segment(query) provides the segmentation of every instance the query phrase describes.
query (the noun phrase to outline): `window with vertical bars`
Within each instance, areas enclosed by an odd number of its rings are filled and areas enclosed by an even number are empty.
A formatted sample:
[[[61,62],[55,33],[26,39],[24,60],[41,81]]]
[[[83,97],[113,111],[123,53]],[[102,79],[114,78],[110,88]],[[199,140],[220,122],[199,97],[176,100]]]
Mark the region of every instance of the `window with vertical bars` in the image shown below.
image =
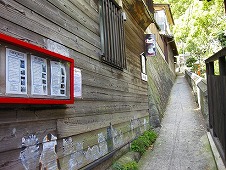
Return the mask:
[[[123,17],[121,8],[115,3],[111,0],[100,0],[100,15],[101,19],[100,23],[101,37],[101,47],[102,53],[101,58],[103,62],[108,64],[119,69],[123,69],[126,68],[125,48],[124,29]]]

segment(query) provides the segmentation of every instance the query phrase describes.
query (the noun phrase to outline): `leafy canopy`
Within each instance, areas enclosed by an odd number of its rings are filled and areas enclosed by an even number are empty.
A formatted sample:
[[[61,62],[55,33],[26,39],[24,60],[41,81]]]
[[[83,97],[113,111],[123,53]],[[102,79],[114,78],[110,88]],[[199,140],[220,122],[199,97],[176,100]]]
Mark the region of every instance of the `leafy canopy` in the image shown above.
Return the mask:
[[[222,48],[221,44],[218,38],[226,28],[225,16],[224,11],[224,5],[223,0],[212,0],[208,2],[207,0],[200,1],[198,0],[154,0],[154,3],[167,3],[171,5],[172,14],[175,22],[175,26],[173,27],[173,31],[175,39],[176,40],[179,53],[183,53],[185,51],[190,52],[193,57],[199,58],[199,57],[203,58],[207,58]]]
[[[191,57],[187,59],[186,62],[186,66],[189,67],[193,67],[194,63],[198,60],[196,58],[192,57]]]

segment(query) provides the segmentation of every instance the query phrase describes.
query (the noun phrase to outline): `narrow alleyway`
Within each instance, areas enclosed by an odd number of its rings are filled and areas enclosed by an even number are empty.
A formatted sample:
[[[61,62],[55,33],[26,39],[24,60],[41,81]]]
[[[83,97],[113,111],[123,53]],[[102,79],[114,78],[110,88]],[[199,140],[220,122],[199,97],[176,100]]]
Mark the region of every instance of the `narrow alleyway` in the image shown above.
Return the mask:
[[[213,170],[217,169],[207,137],[205,124],[202,115],[198,109],[193,96],[190,88],[186,80],[183,76],[178,76],[176,81],[173,87],[169,101],[162,124],[162,127],[160,131],[160,134],[154,146],[154,151],[147,151],[140,161],[139,166],[141,170]]]

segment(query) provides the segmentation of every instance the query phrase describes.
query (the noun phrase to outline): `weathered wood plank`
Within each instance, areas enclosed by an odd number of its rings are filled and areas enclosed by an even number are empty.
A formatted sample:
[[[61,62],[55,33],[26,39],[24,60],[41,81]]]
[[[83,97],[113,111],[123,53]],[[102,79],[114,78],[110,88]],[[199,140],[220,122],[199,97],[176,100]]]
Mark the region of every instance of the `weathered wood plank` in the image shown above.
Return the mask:
[[[128,70],[121,71],[116,69],[113,69],[107,65],[99,62],[98,60],[90,60],[92,59],[80,53],[77,53],[72,50],[70,50],[70,56],[71,56],[76,59],[75,60],[75,66],[84,69],[91,71],[95,73],[111,76],[113,76],[119,78],[125,78],[125,80],[131,82],[144,84],[140,77],[140,68],[136,68],[136,72],[133,68],[133,70],[131,73],[130,71],[134,63],[130,62],[130,58],[129,60],[128,66]],[[47,44],[44,43],[44,38],[41,36],[21,27],[6,20],[2,18],[0,18],[0,28],[1,32],[29,41],[29,42],[43,47]],[[133,55],[130,53],[128,53],[128,58]]]
[[[68,107],[71,107],[66,110],[66,114],[71,117],[76,115],[77,116],[83,116],[94,115],[101,114],[99,115],[110,113],[119,113],[124,114],[124,112],[135,111],[139,111],[146,110],[148,109],[148,105],[147,103],[129,102],[108,102],[90,101],[78,101]]]
[[[94,152],[90,150],[94,145],[98,148],[99,147],[98,142],[98,134],[102,133],[102,134],[106,136],[106,128],[102,129],[98,129],[98,130],[87,133],[86,133],[79,135],[81,137],[76,136],[72,136],[68,138],[65,138],[62,140],[58,140],[58,146],[57,153],[60,159],[59,158],[61,169],[68,169],[73,168],[70,166],[74,163],[75,167],[74,165],[73,169],[76,169],[85,165],[91,161],[86,156],[86,154],[89,148],[90,154],[90,156],[95,156],[93,155],[98,154],[98,150],[97,152]],[[71,148],[71,151],[64,149],[63,145],[65,145]],[[82,148],[77,148],[77,144],[78,145],[82,146],[83,150],[79,150]],[[69,142],[63,142],[63,140],[69,140],[67,141]],[[78,152],[80,152],[80,155],[78,155]],[[73,144],[73,149],[72,147]]]
[[[134,63],[128,63],[128,69],[123,71],[109,67],[109,66],[97,60],[92,60],[81,54],[71,52],[70,55],[71,56],[75,59],[75,66],[82,69],[83,70],[89,71],[91,73],[97,73],[101,75],[128,82],[131,82],[131,84],[135,84],[137,85],[146,87],[147,84],[142,81],[140,76],[141,74],[141,70],[140,65],[135,66],[134,67]],[[130,70],[132,67],[134,71],[132,72],[130,72]],[[131,53],[127,53],[129,54],[128,56],[132,55],[133,56]],[[139,63],[140,64],[140,60]]]
[[[125,122],[134,118],[134,116],[135,114],[137,118],[146,116],[148,115],[148,111],[142,110],[143,111],[139,111],[133,112],[135,111],[128,112],[124,112],[124,114],[120,113],[108,114],[100,115],[90,116],[82,117],[78,117],[63,119],[59,119],[57,122],[57,126],[60,139],[61,138],[73,135],[81,134],[82,133],[87,132],[106,127],[110,125],[110,123],[114,125],[115,124],[119,124]]]
[[[112,71],[106,66],[105,68],[108,68],[110,74],[112,75]],[[138,70],[139,73],[139,77],[140,75],[140,69],[138,69],[139,71]],[[97,69],[98,69],[98,67],[94,68]],[[96,63],[100,64],[97,62],[96,62]],[[140,81],[142,82],[141,79]],[[80,61],[79,59],[78,61]],[[82,58],[82,57],[81,56],[81,58]],[[84,58],[84,57],[83,56],[83,58]],[[87,61],[87,60],[86,59],[86,61]],[[89,66],[88,65],[88,67],[89,67]],[[91,68],[92,68],[92,67],[91,66]],[[133,67],[133,69],[134,69],[134,68]],[[116,69],[116,71],[117,71],[117,70]],[[111,72],[110,73],[110,71],[111,71]],[[140,77],[139,78],[140,80]]]
[[[105,64],[99,62],[100,43],[99,36],[99,15],[96,9],[97,0],[93,1],[80,1],[74,0],[66,1],[54,0],[43,1],[39,0],[35,1],[23,1],[15,0],[16,2],[9,0],[8,2],[11,6],[0,6],[0,9],[4,9],[6,13],[0,13],[3,18],[0,17],[0,29],[5,32],[16,37],[29,39],[33,43],[43,47],[45,46],[44,38],[49,38],[60,43],[69,48],[70,56],[75,59],[75,66],[82,69],[83,83],[83,99],[75,101],[75,104],[66,107],[46,106],[16,106],[12,109],[0,110],[0,117],[0,126],[3,131],[10,134],[14,127],[18,133],[16,138],[11,138],[16,140],[9,144],[9,149],[16,149],[14,153],[6,152],[0,154],[0,159],[4,153],[8,154],[8,161],[11,155],[16,155],[8,165],[5,156],[2,164],[7,169],[13,168],[22,169],[22,165],[18,159],[21,146],[21,138],[25,135],[35,133],[41,141],[46,134],[50,132],[54,133],[60,137],[57,142],[58,155],[62,161],[62,169],[67,169],[68,160],[63,153],[63,146],[62,137],[67,137],[72,136],[74,142],[84,140],[84,151],[90,146],[96,145],[98,133],[103,132],[106,136],[106,127],[111,123],[117,128],[125,132],[129,129],[130,122],[129,121],[135,117],[140,117],[148,116],[147,84],[140,79],[140,58],[139,54],[143,51],[143,33],[137,24],[129,26],[135,22],[133,18],[129,18],[126,23],[126,30],[128,70],[120,71]],[[125,137],[126,141],[130,140],[132,136],[129,132]],[[45,132],[45,128],[49,127]],[[23,5],[17,5],[18,3]]]
[[[141,63],[140,59],[140,55],[142,52],[136,54],[132,53],[128,48],[126,51],[127,52],[127,56],[129,56],[127,59],[127,64],[129,69],[133,68],[137,76],[138,72],[139,74],[139,76],[141,72],[141,68],[140,63]]]
[[[124,81],[122,81],[115,79],[111,79],[107,77],[100,75],[94,75],[88,72],[84,71],[83,72],[83,84],[106,89],[106,88],[109,89],[122,91],[127,92],[142,94],[147,94],[147,88],[143,87],[145,86],[140,86],[128,83]],[[101,85],[100,83],[101,81]]]
[[[125,9],[127,9],[136,21],[140,28],[142,28],[145,32],[145,30],[151,23],[155,22],[153,18],[148,11],[148,8],[147,10],[145,3],[144,5],[144,1],[128,0],[124,0],[123,3],[124,10]]]
[[[113,114],[98,115],[94,116],[79,117],[75,117],[63,119],[59,119],[57,122],[57,129],[59,129],[58,134],[60,138],[62,138],[79,134],[86,133],[96,130],[100,132],[104,130],[100,128],[105,128],[111,124],[113,125],[120,124],[128,122],[133,119],[135,114],[137,118],[142,118],[148,116],[148,111],[141,110],[143,111],[131,112],[127,112],[124,114],[119,113]],[[35,122],[23,123],[15,123],[13,127],[11,124],[0,125],[1,129],[1,133],[4,137],[1,138],[0,143],[1,144],[0,151],[3,152],[10,150],[19,149],[22,147],[22,138],[32,134],[35,134],[38,139],[39,139],[39,143],[42,143],[42,139],[49,133],[56,134],[56,125],[55,121],[47,121],[43,122],[39,122],[33,123]],[[79,141],[84,138],[80,136],[74,136],[73,138]],[[87,138],[85,147],[92,144]],[[3,145],[3,142],[7,142],[7,146]],[[93,145],[97,143],[97,141],[93,141]],[[128,130],[123,129],[123,133]]]
[[[46,1],[39,0],[33,1],[26,1],[14,0],[17,2],[27,8],[37,13],[47,19],[53,22],[60,27],[76,35],[82,39],[95,46],[99,48],[100,48],[100,37],[75,20],[70,16],[69,16],[51,4]],[[87,9],[88,11],[90,10],[88,9]],[[81,6],[84,7],[86,6]]]
[[[0,124],[0,135],[1,133],[0,140],[0,152],[7,151],[17,148],[21,148],[22,146],[22,138],[26,136],[31,134],[35,134],[39,139],[40,141],[38,142],[42,143],[42,139],[49,133],[51,133],[55,134],[56,132],[56,121],[54,120],[50,121],[36,121],[35,124],[33,120],[33,122],[22,123],[18,123]]]
[[[91,86],[83,85],[83,91],[82,100],[88,100],[105,101],[113,101],[130,102],[140,101],[147,102],[147,94],[128,93],[120,91],[105,89]]]
[[[36,13],[32,13],[26,8],[25,8],[19,4],[17,4],[11,0],[9,0],[7,5],[5,6],[1,4],[0,5],[0,16],[10,21],[37,33],[56,41],[62,43],[66,46],[70,48],[74,49],[79,52],[83,53],[89,56],[94,56],[98,58],[99,58],[100,49],[97,48],[76,36],[63,29],[59,29],[59,27],[47,20],[42,17],[38,16]],[[23,12],[18,12],[18,11],[22,11]]]
[[[132,130],[130,128],[130,123],[128,122],[120,124],[119,124],[113,127],[114,133],[117,132],[117,137],[113,139],[116,143],[113,144],[114,148],[116,148],[123,144],[128,142],[135,138],[138,132],[142,133],[144,129],[144,125],[142,124],[136,127],[136,129]],[[99,153],[90,150],[93,146],[99,147],[100,146],[98,142],[97,144],[97,139],[99,135],[99,132],[97,135],[97,132],[98,131],[92,131],[92,132],[83,134],[79,136],[83,136],[82,138],[86,140],[82,141],[84,142],[83,146],[84,150],[83,150],[85,154],[87,151],[87,150],[91,151],[91,155],[94,156]],[[66,155],[64,153],[62,158],[61,156],[61,167],[65,167],[69,166],[67,164],[69,160],[69,158],[73,158],[73,153]],[[84,165],[88,163],[85,157],[84,156],[83,165]],[[106,129],[102,128],[105,132],[101,132],[102,134],[102,135],[106,136],[106,131]],[[74,136],[73,135],[72,139],[75,144],[76,142],[76,140],[74,140]],[[126,129],[126,131],[122,131],[122,129]],[[81,143],[81,139],[79,140]],[[70,159],[71,161],[73,160],[71,159]],[[64,168],[67,169],[69,168]],[[60,155],[62,155],[61,153]],[[93,142],[90,142],[91,141]],[[59,155],[59,152],[58,153]]]
[[[81,134],[82,135],[71,136],[70,138],[70,142],[68,137],[61,139],[58,138],[57,143],[57,150],[56,154],[60,161],[60,165],[61,169],[68,169],[68,167],[73,160],[75,164],[75,159],[79,158],[72,155],[77,151],[80,151],[76,144],[81,143],[82,147],[82,152],[80,160],[82,158],[80,167],[84,165],[85,165],[91,161],[84,155],[86,154],[88,150],[92,152],[90,154],[94,157],[97,153],[90,150],[88,149],[93,147],[94,146],[99,147],[98,138],[100,134],[104,136],[105,136],[105,142],[106,140],[107,132],[106,128],[101,128],[103,129],[100,129]],[[11,151],[7,152],[0,153],[0,165],[1,169],[24,169],[22,165],[22,160],[20,159],[20,155],[21,149],[19,148],[20,149],[15,149]],[[127,142],[132,139],[136,136],[136,132],[135,131],[131,131],[130,125],[130,121],[128,122],[129,121],[114,125],[113,124],[114,131],[116,130],[118,134],[118,135],[122,135],[117,139],[117,142],[123,143]],[[40,159],[39,158],[42,151],[42,145],[39,145],[38,152],[39,154],[37,158],[33,160],[33,164],[34,162],[36,165],[37,170],[38,168],[38,163]],[[144,125],[142,123],[135,128],[140,128],[141,132]],[[140,117],[141,121],[146,117]],[[70,151],[69,151],[67,147],[69,147]]]
[[[93,0],[92,7],[89,1],[88,4],[86,1],[70,0],[72,4],[74,4],[78,9],[82,9],[83,13],[90,17],[93,20],[97,23],[99,23],[99,3],[98,1],[94,2]]]
[[[69,1],[52,0],[48,0],[48,2],[50,2],[61,10],[66,13],[70,16],[72,17],[83,25],[85,26],[92,31],[98,35],[99,35],[99,26],[96,22],[91,19],[79,9],[73,4]]]
[[[135,33],[132,26],[126,23],[125,25],[126,37],[126,42],[128,41],[133,42],[138,45],[136,46],[138,47],[142,47],[144,50],[144,34],[139,35]],[[132,46],[135,44],[133,44],[127,43],[127,47],[126,45],[127,49],[129,47],[128,44]]]
[[[73,142],[74,146],[75,145],[79,142],[79,143],[83,142],[83,153],[86,154],[88,149],[91,155],[92,156],[96,156],[97,153],[98,155],[98,151],[96,152],[92,150],[93,146],[95,147],[99,147],[101,145],[98,142],[99,135],[103,136],[105,137],[105,141],[107,141],[106,137],[107,135],[107,129],[105,128],[101,128],[103,129],[100,129],[79,135],[80,137],[79,139],[78,136],[72,136],[69,143]],[[114,134],[117,133],[117,137],[113,139],[116,143],[115,142],[116,145],[113,144],[114,148],[118,147],[123,144],[128,142],[135,138],[138,132],[142,133],[145,129],[145,125],[141,123],[140,125],[136,126],[136,129],[132,130],[130,126],[130,121],[119,124],[113,126]],[[61,168],[65,169],[69,169],[68,168],[69,159],[71,162],[76,161],[75,158],[73,160],[73,154],[75,153],[65,153],[65,151],[62,147],[61,148],[62,144],[59,144],[59,145],[58,152],[60,159]],[[90,162],[84,156],[82,161],[81,166],[85,165]],[[143,121],[143,120],[148,117],[143,117],[139,120]],[[99,150],[103,151],[103,148]],[[60,140],[58,143],[62,142]],[[83,141],[81,140],[84,139]]]
[[[128,11],[125,7],[124,11],[125,10],[127,17],[127,21],[126,19],[125,26],[128,27],[129,27],[131,33],[137,35],[135,36],[142,37],[144,33],[144,32],[140,26],[136,21],[132,15],[131,15],[130,11]],[[140,37],[138,41],[142,41],[142,40]]]
[[[17,118],[16,109],[12,108],[7,108],[9,109],[5,108],[1,108],[0,111],[0,124],[5,123],[16,122],[17,120]]]
[[[24,168],[19,158],[20,152],[22,150],[18,149],[17,150],[13,150],[6,152],[0,153],[0,169],[3,170],[24,170]]]
[[[45,45],[43,37],[33,32],[23,28],[5,19],[0,17],[0,32],[14,37],[28,42],[39,46],[44,47]]]
[[[106,104],[105,106],[103,102],[107,102],[109,103],[114,102],[137,103],[138,103],[138,105],[142,102],[147,104],[148,103],[147,99],[147,95],[139,95],[133,94],[135,95],[124,93],[122,96],[122,92],[117,92],[111,91],[111,93],[106,93],[106,91],[100,88],[90,87],[90,92],[88,89],[84,94],[84,99],[80,100],[76,100],[75,103],[79,102],[79,103],[75,105],[83,106],[81,107],[77,107],[69,106],[72,108],[59,108],[49,107],[37,106],[33,108],[27,107],[29,108],[20,108],[22,109],[14,108],[10,108],[11,106],[10,105],[8,109],[1,109],[0,114],[0,124],[17,123],[21,122],[40,121],[53,120],[73,117],[77,115],[82,116],[97,114],[103,114],[107,113],[114,112],[114,110],[109,110],[110,108],[106,111],[102,112],[99,112],[94,110],[94,114],[90,109],[88,113],[84,112],[85,107],[80,103],[87,103],[87,101],[90,105],[92,101],[98,101],[103,104],[99,107],[106,107],[104,108],[111,107]],[[127,109],[125,108],[123,109],[129,110],[128,105]],[[118,107],[117,111],[121,110]],[[138,108],[138,111],[143,109]],[[97,108],[99,104],[96,104]],[[147,109],[146,106],[144,109]]]
[[[139,56],[139,53],[140,55],[143,51],[144,53],[144,42],[142,41],[138,44],[136,40],[132,39],[135,38],[136,38],[136,36],[132,37],[126,36],[126,44],[127,50],[134,54],[134,55]]]

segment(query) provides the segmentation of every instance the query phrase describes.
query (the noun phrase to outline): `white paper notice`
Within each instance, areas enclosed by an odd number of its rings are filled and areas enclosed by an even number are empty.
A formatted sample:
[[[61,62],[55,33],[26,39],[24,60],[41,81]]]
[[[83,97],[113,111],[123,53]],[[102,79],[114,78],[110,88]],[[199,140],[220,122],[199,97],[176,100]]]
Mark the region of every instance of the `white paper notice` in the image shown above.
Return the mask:
[[[74,68],[74,97],[81,98],[82,96],[82,81],[81,70],[76,68]]]
[[[35,56],[31,56],[31,74],[32,80],[31,85],[32,83],[31,92],[32,94],[41,95],[47,95],[47,61],[46,59]]]
[[[141,55],[142,69],[142,73],[146,74],[146,65],[145,56],[143,55]]]
[[[58,96],[66,96],[66,73],[65,66],[59,62],[54,61],[50,61],[51,69],[51,95]]]
[[[24,53],[14,50],[6,48],[6,93],[15,94],[27,94],[27,55]]]

